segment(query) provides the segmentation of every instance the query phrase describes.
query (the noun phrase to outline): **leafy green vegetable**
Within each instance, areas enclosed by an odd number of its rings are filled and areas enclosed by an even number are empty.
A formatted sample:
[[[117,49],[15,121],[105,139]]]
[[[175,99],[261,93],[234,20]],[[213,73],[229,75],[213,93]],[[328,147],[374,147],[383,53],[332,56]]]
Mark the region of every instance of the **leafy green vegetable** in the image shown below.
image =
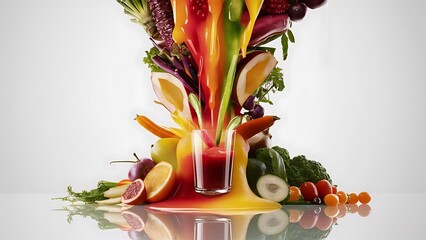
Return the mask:
[[[164,72],[164,70],[155,63],[152,59],[152,57],[157,55],[161,53],[160,52],[156,47],[152,47],[149,51],[145,51],[146,55],[143,59],[143,62],[150,68],[152,72]]]
[[[272,174],[277,176],[281,178],[285,181],[288,182],[288,177],[286,171],[285,163],[284,159],[279,152],[278,152],[272,148],[261,148],[256,151],[256,159],[264,163],[266,167],[266,173]]]
[[[269,94],[270,92],[274,93],[278,91],[283,91],[284,87],[285,88],[283,76],[282,69],[278,67],[275,67],[268,76],[262,84],[256,91],[254,95],[258,100],[256,101],[261,102],[263,102],[268,103],[272,105],[273,104],[271,100],[270,99]]]
[[[257,159],[265,163],[268,172],[274,174],[279,171],[276,163],[273,164],[274,159],[272,158],[271,151],[272,150],[280,155],[283,160],[285,166],[285,170],[290,186],[300,186],[303,182],[310,181],[315,183],[320,180],[325,179],[332,183],[331,179],[325,168],[318,162],[313,160],[309,160],[304,156],[302,155],[291,158],[287,150],[278,146],[274,146],[273,148],[261,148],[256,151],[256,159]]]
[[[104,180],[98,182],[97,188],[87,191],[88,190],[84,190],[81,192],[77,192],[73,191],[72,187],[68,185],[67,191],[69,195],[61,198],[55,198],[53,199],[59,200],[72,202],[72,203],[80,201],[86,203],[95,203],[96,201],[108,199],[104,196],[104,192],[117,185],[117,183],[115,182],[102,181]]]

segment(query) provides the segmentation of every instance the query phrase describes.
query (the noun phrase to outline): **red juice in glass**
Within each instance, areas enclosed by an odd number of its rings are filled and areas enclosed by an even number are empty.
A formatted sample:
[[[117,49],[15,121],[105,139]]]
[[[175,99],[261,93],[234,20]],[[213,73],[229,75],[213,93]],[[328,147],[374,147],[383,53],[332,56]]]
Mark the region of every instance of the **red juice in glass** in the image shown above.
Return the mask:
[[[234,156],[234,149],[233,149],[235,137],[235,131],[224,131],[223,135],[223,139],[218,146],[208,146],[205,142],[205,132],[203,135],[197,130],[193,135],[193,150],[194,172],[194,177],[195,191],[202,194],[209,195],[213,195],[230,192],[231,188],[232,176],[232,171]]]

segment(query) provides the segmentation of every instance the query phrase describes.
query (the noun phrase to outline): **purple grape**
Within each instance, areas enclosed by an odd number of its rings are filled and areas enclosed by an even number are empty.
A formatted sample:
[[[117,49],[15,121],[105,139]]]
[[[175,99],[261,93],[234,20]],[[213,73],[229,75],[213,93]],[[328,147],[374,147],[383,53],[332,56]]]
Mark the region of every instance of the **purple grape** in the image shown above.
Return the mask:
[[[254,95],[250,95],[246,100],[244,103],[242,107],[245,109],[250,111],[251,109],[252,111],[255,105],[255,97]]]
[[[305,4],[303,3],[296,3],[298,4],[291,5],[289,9],[287,11],[288,16],[289,16],[292,21],[298,21],[304,18],[306,14],[307,8]]]
[[[313,9],[317,8],[325,4],[326,2],[326,0],[303,0],[303,1],[308,8]]]
[[[262,117],[264,114],[264,109],[261,105],[257,104],[255,105],[253,110],[249,112],[249,115],[254,119]]]
[[[153,168],[155,164],[154,164],[153,160],[145,158],[136,162],[129,170],[128,174],[128,178],[133,181],[139,178],[143,180],[145,180],[144,179],[149,171]]]

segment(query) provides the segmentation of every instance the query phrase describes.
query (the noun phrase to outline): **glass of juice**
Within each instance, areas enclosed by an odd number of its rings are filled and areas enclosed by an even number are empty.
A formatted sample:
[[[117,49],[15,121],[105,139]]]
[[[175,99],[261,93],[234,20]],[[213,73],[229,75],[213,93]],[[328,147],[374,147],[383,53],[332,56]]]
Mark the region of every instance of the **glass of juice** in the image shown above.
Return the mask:
[[[235,130],[225,130],[222,132],[221,139],[219,144],[214,143],[216,130],[194,130],[192,133],[192,156],[194,168],[194,186],[196,192],[206,195],[214,195],[226,193],[231,191],[232,176],[232,172],[234,157]]]

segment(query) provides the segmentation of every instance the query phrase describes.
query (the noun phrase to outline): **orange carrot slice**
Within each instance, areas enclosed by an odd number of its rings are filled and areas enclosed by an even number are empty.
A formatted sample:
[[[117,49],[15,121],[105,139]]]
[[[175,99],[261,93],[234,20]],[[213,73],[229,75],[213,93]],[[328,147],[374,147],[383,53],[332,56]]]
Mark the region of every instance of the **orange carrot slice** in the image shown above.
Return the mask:
[[[177,135],[166,129],[156,124],[151,120],[147,117],[142,115],[137,115],[135,119],[141,125],[147,130],[153,134],[161,138],[179,138]]]

